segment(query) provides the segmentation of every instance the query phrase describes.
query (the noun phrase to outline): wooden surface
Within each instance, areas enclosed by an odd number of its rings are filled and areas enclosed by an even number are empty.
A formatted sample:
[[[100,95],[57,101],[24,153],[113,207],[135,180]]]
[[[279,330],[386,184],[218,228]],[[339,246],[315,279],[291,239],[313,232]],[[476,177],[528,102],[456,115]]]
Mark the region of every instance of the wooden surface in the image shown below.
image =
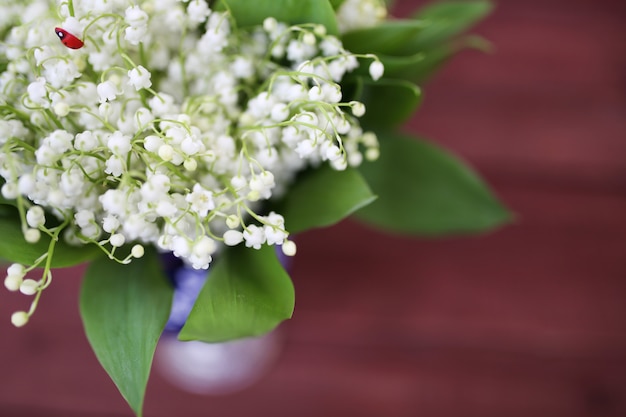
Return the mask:
[[[496,54],[463,53],[426,88],[427,98],[420,114],[407,127],[450,147],[477,167],[519,217],[517,223],[486,236],[428,241],[386,236],[350,222],[301,236],[294,271],[297,302],[295,317],[281,328],[285,343],[279,362],[261,383],[240,393],[222,397],[193,396],[172,388],[158,373],[151,376],[146,402],[146,416],[265,416],[282,417],[345,416],[608,417],[626,416],[626,2],[619,0],[502,0],[492,18],[477,29],[496,44]],[[26,299],[0,292],[0,416],[22,417],[131,416],[129,411],[89,349],[80,325],[77,304],[80,268],[56,273],[52,287],[45,292],[37,315],[25,329],[15,330],[7,323],[11,312],[26,305]],[[418,2],[400,1],[397,9],[402,13]]]

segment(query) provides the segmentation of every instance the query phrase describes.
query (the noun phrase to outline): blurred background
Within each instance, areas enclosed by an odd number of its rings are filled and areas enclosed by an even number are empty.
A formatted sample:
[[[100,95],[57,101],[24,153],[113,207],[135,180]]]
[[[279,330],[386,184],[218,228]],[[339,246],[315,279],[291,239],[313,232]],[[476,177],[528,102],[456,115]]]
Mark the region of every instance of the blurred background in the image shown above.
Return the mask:
[[[352,416],[600,417],[626,416],[626,2],[622,0],[500,0],[494,14],[475,30],[495,44],[495,53],[463,52],[425,88],[426,99],[420,112],[406,127],[451,149],[475,166],[518,217],[515,223],[495,232],[477,237],[425,240],[388,236],[349,221],[332,228],[300,235],[299,252],[292,270],[298,298],[294,318],[280,328],[281,353],[274,366],[259,383],[239,393],[223,396],[201,396],[180,391],[154,370],[148,386],[145,416],[271,416],[275,417]],[[81,268],[58,271],[31,323],[19,330],[10,327],[9,314],[28,305],[28,299],[0,291],[0,416],[19,417],[132,416],[128,408],[90,350],[79,321],[77,298]],[[424,2],[397,0],[394,15],[404,15]]]

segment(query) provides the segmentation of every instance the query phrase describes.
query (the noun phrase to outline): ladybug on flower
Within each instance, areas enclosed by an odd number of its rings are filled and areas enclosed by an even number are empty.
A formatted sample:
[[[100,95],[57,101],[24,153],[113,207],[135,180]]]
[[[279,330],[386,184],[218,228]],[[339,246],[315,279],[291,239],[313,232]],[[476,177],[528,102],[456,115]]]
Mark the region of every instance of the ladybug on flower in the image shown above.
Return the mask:
[[[84,46],[84,42],[76,36],[72,34],[64,29],[59,27],[55,27],[55,32],[58,37],[63,44],[67,47],[71,49],[79,49]]]

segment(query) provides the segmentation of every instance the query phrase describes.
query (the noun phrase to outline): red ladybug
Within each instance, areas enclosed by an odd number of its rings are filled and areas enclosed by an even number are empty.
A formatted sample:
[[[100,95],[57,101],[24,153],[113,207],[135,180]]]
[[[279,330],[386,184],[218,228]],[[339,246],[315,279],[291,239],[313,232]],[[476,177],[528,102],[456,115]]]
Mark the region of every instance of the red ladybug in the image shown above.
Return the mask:
[[[79,49],[84,46],[84,42],[80,39],[72,34],[61,28],[55,26],[55,32],[59,38],[62,43],[67,47],[71,49]]]

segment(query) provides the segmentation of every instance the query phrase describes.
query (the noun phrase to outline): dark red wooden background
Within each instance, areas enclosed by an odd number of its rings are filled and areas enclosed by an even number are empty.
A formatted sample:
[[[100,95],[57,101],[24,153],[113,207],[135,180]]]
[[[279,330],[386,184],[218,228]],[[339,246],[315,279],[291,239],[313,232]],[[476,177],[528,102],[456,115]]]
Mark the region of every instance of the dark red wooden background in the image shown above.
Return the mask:
[[[622,0],[501,0],[495,14],[477,29],[497,46],[496,54],[463,53],[426,88],[427,101],[408,128],[437,140],[470,161],[495,188],[500,196],[519,216],[515,224],[485,236],[428,241],[386,236],[350,222],[301,236],[294,274],[297,296],[296,316],[282,328],[286,345],[278,364],[261,383],[241,393],[223,397],[196,396],[175,390],[156,373],[150,381],[146,401],[146,416],[355,416],[600,417],[626,416],[626,3]],[[9,323],[10,312],[26,306],[25,298],[0,293],[0,416],[127,416],[131,414],[89,349],[76,312],[80,270],[57,272],[54,285],[45,293],[38,313],[26,329],[14,330]],[[420,2],[399,1],[397,12],[405,12]]]

